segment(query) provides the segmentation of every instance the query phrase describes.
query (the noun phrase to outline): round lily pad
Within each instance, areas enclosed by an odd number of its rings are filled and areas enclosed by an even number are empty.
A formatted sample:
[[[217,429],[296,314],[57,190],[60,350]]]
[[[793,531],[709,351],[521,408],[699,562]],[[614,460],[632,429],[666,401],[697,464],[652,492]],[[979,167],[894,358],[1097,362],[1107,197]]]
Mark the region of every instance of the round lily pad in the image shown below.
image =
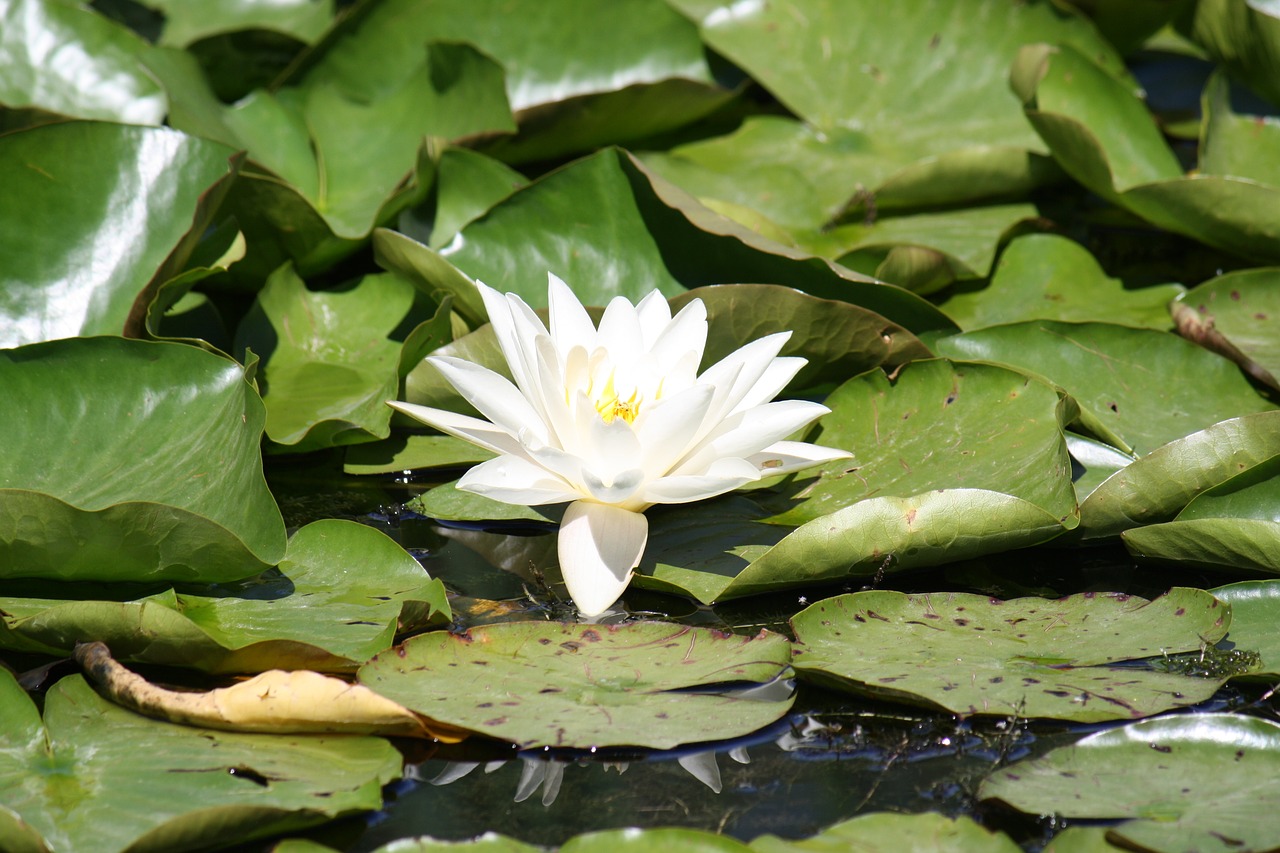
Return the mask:
[[[801,677],[853,692],[939,707],[961,715],[989,714],[1091,721],[1142,717],[1209,698],[1223,680],[1203,679],[1132,666],[1118,667],[1107,664],[1197,649],[1226,635],[1230,609],[1202,590],[1178,588],[1153,601],[1116,593],[1084,593],[1057,600],[1026,598],[1003,601],[978,595],[960,593],[911,595],[890,591],[861,592],[827,599],[810,606],[791,620],[797,639],[795,666]]]
[[[790,676],[790,643],[781,635],[765,632],[749,637],[666,623],[634,623],[616,626],[535,622],[518,622],[479,627],[460,634],[437,632],[417,636],[369,661],[360,671],[359,680],[372,689],[432,719],[513,742],[524,748],[630,746],[662,748],[743,736],[781,718],[792,705],[791,691],[784,683]]]
[[[1280,825],[1275,816],[1280,807],[1280,724],[1261,719],[1226,713],[1162,717],[1099,733],[1037,759],[1012,765],[988,777],[979,788],[979,797],[1000,800],[1024,812],[1076,818],[1128,820],[1110,828],[1109,836],[1127,848],[1156,851],[1214,851],[1271,850],[1280,845]]]

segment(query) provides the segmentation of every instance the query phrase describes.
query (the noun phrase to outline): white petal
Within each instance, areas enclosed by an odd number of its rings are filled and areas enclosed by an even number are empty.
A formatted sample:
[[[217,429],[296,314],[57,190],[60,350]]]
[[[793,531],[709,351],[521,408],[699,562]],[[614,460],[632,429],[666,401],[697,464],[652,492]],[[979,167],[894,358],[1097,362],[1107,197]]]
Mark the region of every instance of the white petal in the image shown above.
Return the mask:
[[[496,425],[513,435],[518,435],[527,429],[545,443],[548,437],[547,428],[541,415],[509,380],[493,371],[466,360],[445,356],[432,356],[427,359],[462,396],[483,415]]]
[[[501,456],[472,467],[458,482],[457,488],[507,503],[529,506],[576,500],[582,496],[560,478],[531,462],[517,456]]]
[[[699,384],[671,396],[665,396],[654,404],[643,410],[633,425],[643,453],[643,466],[652,476],[665,475],[677,461],[684,457],[699,433],[711,402],[714,389],[710,386]]]
[[[661,371],[666,374],[688,369],[687,364],[692,361],[692,370],[696,373],[704,354],[708,331],[705,304],[699,299],[695,299],[685,306],[665,328],[655,341],[648,345]],[[687,378],[681,377],[681,388],[692,382],[694,375]],[[667,387],[667,392],[680,389]]]
[[[548,303],[551,335],[563,358],[567,355],[568,351],[575,346],[580,346],[589,352],[596,347],[596,330],[586,310],[568,285],[549,271],[548,276]]]
[[[709,368],[699,377],[700,381],[707,382],[721,389],[714,403],[710,414],[713,419],[720,420],[738,408],[739,404],[765,375],[778,353],[789,338],[791,332],[782,332],[769,335],[746,344]]]
[[[636,310],[642,337],[642,346],[646,351],[652,347],[665,328],[671,323],[672,317],[666,298],[656,289],[651,291],[636,304]]]
[[[645,480],[644,471],[638,468],[611,473],[610,480],[606,482],[587,469],[583,469],[583,480],[592,498],[603,503],[614,505],[628,503]]]
[[[702,474],[664,477],[647,483],[641,491],[641,497],[649,504],[664,503],[668,504],[689,502],[717,496],[760,479],[759,467],[744,459],[719,459]]]
[[[788,473],[832,460],[852,457],[851,453],[841,450],[802,442],[780,441],[761,451],[748,457],[748,461],[760,468],[761,476],[771,476]]]
[[[787,400],[767,404],[730,416],[712,431],[674,467],[672,474],[698,474],[717,459],[729,457],[747,457],[769,446],[829,412],[827,407],[809,401]]]
[[[516,438],[503,429],[483,420],[440,409],[397,401],[386,401],[389,406],[443,432],[462,439],[494,453],[524,455],[524,449]]]
[[[624,591],[630,579],[633,568],[639,564],[647,542],[648,528],[647,518],[643,514],[607,505],[577,500],[566,509],[558,536],[559,563],[569,592],[580,612],[585,616],[598,615],[610,607]]]
[[[639,319],[634,306],[624,297],[619,296],[613,298],[607,306],[601,320],[597,337],[598,345],[608,350],[614,363],[620,365],[630,365],[643,353],[643,341]]]
[[[477,281],[477,287],[480,291],[501,350],[515,381],[516,386],[523,390],[530,388],[531,379],[530,372],[525,362],[520,342],[521,331],[518,329],[517,320],[512,311],[512,299],[519,303],[520,299],[512,294],[503,294]],[[540,327],[542,322],[536,321]]]
[[[798,357],[778,357],[773,360],[761,377],[735,407],[738,412],[772,401],[807,363],[807,359]]]

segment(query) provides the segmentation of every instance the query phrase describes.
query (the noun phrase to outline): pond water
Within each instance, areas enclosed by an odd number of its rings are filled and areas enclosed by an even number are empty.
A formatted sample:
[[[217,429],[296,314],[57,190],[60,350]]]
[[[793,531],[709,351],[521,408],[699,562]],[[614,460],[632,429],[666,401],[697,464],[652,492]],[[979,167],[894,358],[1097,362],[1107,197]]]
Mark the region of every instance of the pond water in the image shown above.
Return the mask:
[[[1048,818],[1038,820],[975,801],[974,793],[982,778],[1007,762],[1039,755],[1105,727],[1005,718],[958,718],[900,704],[857,699],[803,683],[789,716],[746,738],[673,750],[528,751],[475,737],[454,746],[401,742],[410,766],[406,778],[387,789],[384,811],[317,830],[316,839],[355,853],[365,853],[396,839],[428,835],[442,839],[466,839],[491,831],[551,847],[585,831],[632,826],[701,828],[748,840],[766,833],[801,839],[860,813],[887,811],[967,815],[1007,833],[1029,850],[1040,849],[1066,823]],[[455,617],[465,626],[509,618],[552,619],[567,615],[537,569],[550,535],[526,528],[499,532],[440,525],[402,509],[404,501],[430,484],[398,478],[344,478],[324,473],[325,466],[291,467],[275,470],[271,484],[291,525],[334,516],[361,520],[393,536],[454,592]],[[1178,582],[1208,588],[1211,578],[1142,570],[1119,548],[1055,550],[1043,548],[893,577],[885,586],[909,592],[975,590],[1001,597],[1060,595],[1097,588],[1154,597]],[[624,599],[633,618],[656,618],[753,634],[763,627],[789,634],[786,620],[813,599],[866,587],[859,583],[780,596],[764,596],[710,608],[677,598],[631,590]],[[1187,711],[1248,710],[1259,696],[1229,685],[1208,702]],[[500,568],[480,552],[506,565],[523,565],[523,575]]]

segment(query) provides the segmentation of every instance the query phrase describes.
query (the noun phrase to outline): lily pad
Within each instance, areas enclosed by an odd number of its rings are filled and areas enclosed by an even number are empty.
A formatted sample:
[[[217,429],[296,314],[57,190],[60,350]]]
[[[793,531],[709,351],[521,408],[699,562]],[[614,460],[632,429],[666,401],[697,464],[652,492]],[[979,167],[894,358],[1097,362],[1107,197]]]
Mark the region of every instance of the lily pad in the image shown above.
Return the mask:
[[[1003,251],[989,283],[984,289],[956,294],[942,303],[942,309],[967,331],[994,325],[1031,320],[1048,320],[1072,322],[1105,322],[1164,330],[1170,329],[1169,304],[1185,290],[1177,284],[1151,286],[1128,291],[1120,280],[1107,276],[1093,256],[1075,241],[1051,234],[1029,234],[1014,239]]]
[[[1198,494],[1280,453],[1280,412],[1270,411],[1226,420],[1163,446],[1116,472],[1095,489],[1080,505],[1080,530],[1085,539],[1114,536],[1132,528],[1170,521]]]
[[[295,453],[388,437],[391,412],[384,402],[398,396],[400,359],[405,327],[425,319],[432,308],[411,283],[392,273],[367,275],[353,286],[340,291],[312,292],[290,267],[285,266],[268,279],[238,331],[234,350],[239,354],[248,348],[262,358],[259,377],[267,410],[266,435],[273,442]]]
[[[0,275],[0,348],[78,335],[122,334],[131,319],[139,324],[156,287],[180,272],[236,169],[232,148],[171,130],[85,122],[65,122],[0,136],[0,179],[6,188],[0,200],[0,255],[8,259]]]
[[[1280,312],[1280,269],[1266,268],[1238,271],[1217,277],[1187,292],[1170,306],[1180,334],[1233,360],[1252,376],[1276,389],[1280,389],[1280,337],[1276,327]]]
[[[1126,531],[1123,536],[1126,545],[1135,556],[1166,562],[1181,563],[1230,571],[1246,571],[1280,574],[1280,456],[1274,456],[1201,493],[1191,500],[1173,521]]]
[[[0,107],[37,111],[33,121],[42,123],[58,116],[155,126],[163,121],[167,108],[166,94],[139,58],[148,47],[136,34],[93,10],[76,4],[41,0],[7,0],[4,11],[5,25],[0,33],[0,53],[6,58],[0,73]],[[13,116],[5,116],[2,122],[12,127]],[[4,182],[13,190],[10,177]],[[50,51],[58,58],[51,62]]]
[[[0,670],[0,813],[0,830],[9,841],[20,840],[24,849],[121,851],[140,848],[191,849],[215,836],[222,841],[247,840],[320,823],[343,815],[380,808],[380,787],[400,775],[401,755],[385,740],[366,736],[262,735],[218,732],[151,720],[105,702],[78,675],[63,679],[47,693],[43,719],[9,672]]]
[[[802,524],[871,497],[907,497],[938,489],[985,489],[1012,495],[1038,506],[1061,523],[1074,527],[1075,501],[1070,482],[1070,467],[1061,428],[1074,417],[1074,408],[1052,386],[1004,367],[936,359],[909,363],[889,378],[877,369],[851,379],[824,401],[833,410],[818,422],[820,430],[810,441],[851,451],[854,456],[821,466],[815,479],[802,474],[788,508],[772,520],[787,524]]]
[[[947,198],[924,198],[930,204],[959,202],[1026,189],[1033,182],[1026,152],[1045,150],[1018,115],[1007,89],[1007,69],[1020,44],[1047,40],[1072,42],[1120,72],[1120,58],[1085,19],[1043,2],[1011,6],[987,2],[942,8],[923,0],[895,3],[890,11],[860,1],[835,4],[807,0],[733,8],[731,15],[717,0],[677,0],[674,5],[699,23],[703,39],[713,49],[739,65],[797,115],[831,138],[834,147],[859,153],[858,162],[843,173],[842,184],[848,199],[861,187],[871,198],[898,171],[918,161],[962,151],[964,156],[940,170],[926,170],[898,183],[894,191],[907,196],[944,184]],[[948,172],[949,181],[940,181],[938,171]],[[989,25],[998,13],[1001,26]]]
[[[1210,592],[1221,601],[1231,607],[1232,619],[1225,641],[1231,648],[1257,651],[1261,658],[1259,668],[1246,677],[1273,681],[1280,673],[1280,637],[1274,629],[1280,618],[1280,580],[1255,580],[1240,582],[1214,588]]]
[[[551,0],[540,5],[537,15],[512,14],[502,0],[449,0],[425,5],[409,0],[394,0],[366,7],[321,44],[300,70],[302,83],[309,88],[334,88],[356,99],[370,100],[401,82],[415,47],[433,38],[472,44],[505,68],[506,93],[522,129],[518,138],[497,145],[493,151],[507,161],[549,160],[587,151],[597,146],[630,141],[681,127],[723,105],[733,93],[717,83],[695,28],[659,0],[634,0],[602,6],[585,0]]]
[[[465,227],[438,255],[424,246],[408,253],[399,238],[397,258],[380,257],[398,272],[420,275],[429,285],[455,293],[465,288],[466,279],[477,279],[501,291],[514,292],[535,308],[546,306],[546,272],[551,271],[572,285],[584,304],[602,305],[617,294],[635,301],[655,288],[669,296],[700,285],[742,282],[776,284],[797,288],[813,296],[842,300],[874,312],[918,334],[931,329],[953,329],[953,324],[922,298],[894,286],[879,283],[817,257],[777,244],[712,212],[683,191],[646,172],[631,156],[611,148],[570,163],[517,191]],[[560,237],[570,232],[576,236],[570,243]]]
[[[763,632],[754,637],[735,636],[706,629],[660,623],[634,623],[606,626],[525,622],[476,627],[461,634],[438,632],[420,635],[373,659],[360,670],[360,681],[374,690],[434,720],[513,742],[524,748],[630,746],[670,748],[680,744],[725,739],[750,733],[782,717],[790,707],[793,697],[781,682],[790,676],[790,643],[780,635]],[[772,684],[775,688],[755,698],[743,686],[759,688]]]
[[[750,850],[760,853],[822,853],[839,850],[855,850],[859,853],[896,853],[903,850],[945,850],[951,853],[1016,853],[1022,849],[1005,834],[985,828],[966,816],[954,818],[935,813],[905,814],[882,812],[860,815],[832,826],[809,838],[789,841],[770,834],[758,837],[750,843]]]
[[[492,458],[494,454],[453,436],[400,434],[385,441],[351,446],[346,452],[343,473],[354,475],[398,474],[415,469],[467,466]]]
[[[1012,764],[985,779],[978,792],[983,799],[996,799],[1030,814],[1123,821],[1109,828],[1109,837],[1129,847],[1155,851],[1201,851],[1268,850],[1280,845],[1280,830],[1274,819],[1280,796],[1280,724],[1254,717],[1225,714],[1194,714],[1148,720],[1091,735],[1073,745],[1056,749],[1041,758]]]
[[[943,355],[1001,363],[1038,375],[1063,388],[1080,404],[1082,425],[1095,435],[1120,447],[1143,454],[1231,417],[1273,409],[1231,362],[1173,335],[1149,329],[1138,329],[1102,323],[1071,324],[1046,321],[1030,321],[971,332],[939,340],[935,346]],[[1168,397],[1151,393],[1152,388],[1194,388],[1196,393],[1181,393]]]
[[[1251,179],[1204,173],[1186,176],[1151,115],[1133,90],[1069,46],[1036,45],[1022,49],[1011,73],[1011,84],[1025,105],[1027,117],[1067,173],[1092,191],[1160,227],[1242,256],[1265,261],[1280,259],[1280,188]],[[1210,148],[1212,125],[1207,117],[1202,148]],[[1211,98],[1206,98],[1206,112],[1216,107]]]
[[[1280,14],[1273,3],[1266,0],[1247,0],[1241,3],[1230,0],[1202,0],[1189,9],[1186,20],[1179,23],[1179,28],[1232,73],[1274,104],[1280,105]]]
[[[327,29],[334,15],[334,0],[211,0],[195,3],[188,0],[142,0],[142,4],[164,14],[165,21],[159,44],[184,47],[200,39],[219,34],[255,29],[267,30],[288,35],[304,42],[313,42]]]
[[[0,464],[0,562],[4,576],[70,580],[219,582],[249,577],[277,563],[285,553],[284,521],[263,478],[259,447],[265,415],[260,398],[245,379],[245,369],[232,361],[193,347],[101,337],[55,341],[0,351],[0,396],[9,401],[5,411],[8,448]]]
[[[245,584],[171,590],[128,601],[95,600],[95,590],[47,589],[47,596],[62,592],[67,598],[6,596],[0,599],[0,647],[68,656],[78,642],[103,641],[120,660],[198,668],[214,672],[257,672],[275,668],[348,671],[390,645],[401,621],[420,627],[449,621],[450,611],[443,584],[429,577],[412,557],[380,531],[355,522],[333,519],[310,523],[293,535],[279,568]]]
[[[1135,718],[1202,701],[1212,695],[1225,679],[1200,678],[1113,664],[1197,649],[1226,635],[1231,611],[1203,590],[1178,588],[1153,601],[1115,593],[1085,593],[1054,601],[1032,598],[1005,601],[963,593],[910,595],[889,591],[869,591],[840,596],[813,604],[791,619],[797,639],[795,665],[799,675],[860,694],[925,704],[963,715],[987,714],[1089,721]]]

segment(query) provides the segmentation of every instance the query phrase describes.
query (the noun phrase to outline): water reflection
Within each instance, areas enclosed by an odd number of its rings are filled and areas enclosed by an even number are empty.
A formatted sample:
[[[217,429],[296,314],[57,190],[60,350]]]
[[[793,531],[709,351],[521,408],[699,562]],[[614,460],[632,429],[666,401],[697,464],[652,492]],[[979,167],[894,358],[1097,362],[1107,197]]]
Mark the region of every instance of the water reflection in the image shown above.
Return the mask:
[[[571,766],[600,768],[604,772],[616,771],[619,776],[626,772],[632,762],[625,761],[561,760],[533,755],[522,755],[518,759],[523,766],[512,802],[522,803],[542,788],[541,804],[548,807],[554,803],[560,791],[566,769]],[[677,765],[718,795],[723,788],[716,750],[708,750],[675,757]],[[437,775],[425,781],[434,786],[448,785],[466,776],[482,765],[486,774],[495,772],[508,764],[507,759],[483,762],[449,761]],[[751,763],[746,747],[740,746],[725,751],[729,758],[743,765]],[[418,767],[409,767],[406,776],[411,779],[421,779]]]

